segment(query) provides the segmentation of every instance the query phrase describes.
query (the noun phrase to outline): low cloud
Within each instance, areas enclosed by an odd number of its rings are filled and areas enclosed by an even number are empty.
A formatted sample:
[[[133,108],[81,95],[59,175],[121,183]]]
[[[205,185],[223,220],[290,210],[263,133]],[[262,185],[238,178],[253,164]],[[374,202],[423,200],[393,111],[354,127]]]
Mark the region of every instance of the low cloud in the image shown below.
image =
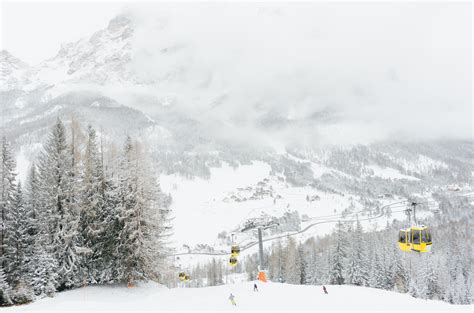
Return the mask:
[[[291,143],[312,144],[364,143],[391,138],[413,139],[472,138],[472,37],[470,4],[348,3],[253,4],[249,3],[163,3],[129,7],[127,11],[135,25],[132,67],[142,77],[156,82],[150,92],[165,104],[202,123],[210,133],[226,139],[266,141],[270,139],[285,144]]]

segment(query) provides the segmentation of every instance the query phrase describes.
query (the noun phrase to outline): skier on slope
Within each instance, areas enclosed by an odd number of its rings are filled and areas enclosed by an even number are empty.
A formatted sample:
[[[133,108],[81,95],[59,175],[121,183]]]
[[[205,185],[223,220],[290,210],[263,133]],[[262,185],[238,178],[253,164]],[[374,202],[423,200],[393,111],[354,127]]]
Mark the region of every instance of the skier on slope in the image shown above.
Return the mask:
[[[229,297],[229,299],[232,305],[236,306],[236,303],[234,299],[236,297],[231,293]]]
[[[328,294],[326,287],[323,285],[323,290],[325,294]]]
[[[258,288],[256,283],[254,283],[254,290],[253,288],[254,292],[257,291],[258,293]]]

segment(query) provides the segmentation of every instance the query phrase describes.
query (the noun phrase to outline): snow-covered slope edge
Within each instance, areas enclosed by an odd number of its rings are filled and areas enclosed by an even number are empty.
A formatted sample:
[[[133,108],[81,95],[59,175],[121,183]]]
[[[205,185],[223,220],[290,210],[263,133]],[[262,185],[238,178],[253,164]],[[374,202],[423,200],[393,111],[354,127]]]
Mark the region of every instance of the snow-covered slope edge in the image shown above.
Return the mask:
[[[54,298],[46,298],[26,306],[6,308],[4,312],[33,312],[37,311],[52,312],[82,311],[91,313],[98,311],[130,311],[199,310],[203,311],[214,310],[230,310],[234,311],[257,310],[286,310],[290,311],[301,310],[336,310],[353,310],[370,311],[374,310],[447,311],[471,311],[473,306],[452,305],[438,301],[415,299],[407,294],[403,294],[370,288],[350,286],[327,286],[328,294],[323,294],[321,286],[307,286],[272,283],[259,284],[259,293],[252,291],[253,282],[247,282],[233,285],[203,288],[179,288],[169,289],[153,283],[144,284],[134,288],[116,287],[112,286],[88,287],[60,293]],[[236,296],[237,307],[233,307],[228,301],[228,297],[231,292]]]

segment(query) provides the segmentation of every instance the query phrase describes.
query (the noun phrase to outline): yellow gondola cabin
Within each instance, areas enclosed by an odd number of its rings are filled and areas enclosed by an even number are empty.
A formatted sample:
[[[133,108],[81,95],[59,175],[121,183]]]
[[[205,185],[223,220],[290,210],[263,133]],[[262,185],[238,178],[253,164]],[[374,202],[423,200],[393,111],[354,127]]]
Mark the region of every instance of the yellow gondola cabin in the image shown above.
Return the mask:
[[[229,265],[232,266],[236,266],[237,264],[237,258],[233,256],[231,256],[229,260]]]
[[[400,250],[410,252],[410,251],[423,252],[429,252],[431,248],[432,242],[431,235],[428,227],[421,225],[417,226],[413,226],[409,228],[400,230],[398,242]]]
[[[240,247],[237,245],[232,245],[231,250],[231,255],[235,257],[239,255],[240,253]]]

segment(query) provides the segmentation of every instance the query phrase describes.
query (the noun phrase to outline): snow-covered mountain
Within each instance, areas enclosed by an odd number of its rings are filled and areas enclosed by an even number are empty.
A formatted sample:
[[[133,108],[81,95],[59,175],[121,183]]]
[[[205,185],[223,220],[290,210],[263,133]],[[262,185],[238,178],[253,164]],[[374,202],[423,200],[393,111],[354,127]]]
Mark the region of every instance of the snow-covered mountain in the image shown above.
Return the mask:
[[[27,91],[43,87],[53,87],[59,85],[63,86],[69,83],[75,84],[79,83],[102,84],[109,82],[128,80],[132,74],[126,68],[130,60],[131,43],[130,39],[133,33],[130,20],[122,16],[118,16],[109,23],[108,27],[95,33],[89,38],[85,38],[73,43],[67,43],[62,45],[57,55],[34,66],[29,66],[13,56],[6,51],[2,51],[0,61],[2,65],[2,79],[14,76],[19,80],[17,85],[2,86],[4,90],[19,89],[23,91]]]
[[[267,87],[274,79],[258,74],[266,79],[258,84],[238,86],[228,77],[243,75],[238,82],[244,81],[249,74],[240,72],[238,60],[249,53],[245,48],[225,40],[225,33],[215,37],[224,40],[219,53],[211,54],[216,45],[198,29],[197,34],[208,47],[205,51],[190,36],[174,37],[180,24],[161,18],[143,28],[133,16],[124,14],[112,19],[107,27],[84,39],[63,45],[55,56],[36,65],[30,66],[5,51],[0,52],[0,133],[13,141],[20,163],[19,172],[24,172],[54,120],[60,116],[68,123],[73,119],[85,126],[90,123],[110,142],[119,143],[127,133],[147,143],[156,167],[162,175],[162,185],[174,198],[172,206],[176,216],[176,241],[186,245],[189,229],[201,235],[192,238],[193,243],[212,244],[219,232],[233,230],[247,215],[264,213],[280,217],[293,209],[308,218],[331,213],[354,212],[363,207],[374,208],[383,203],[383,195],[391,199],[405,199],[414,195],[430,197],[433,192],[445,192],[448,185],[455,184],[466,192],[472,190],[474,165],[474,144],[472,140],[450,139],[439,140],[417,139],[409,141],[383,136],[377,140],[344,145],[339,143],[340,131],[347,123],[347,112],[338,110],[340,98],[329,99],[327,86],[316,89],[306,69],[298,68],[291,72],[275,72],[287,81],[289,73],[293,73],[287,88]],[[204,216],[215,221],[203,232],[186,222]],[[281,18],[279,14],[263,11],[253,16],[259,21],[271,23]],[[365,88],[354,88],[351,92],[361,102],[372,100],[373,95]],[[252,69],[265,74],[265,61],[260,60]],[[314,105],[310,100],[317,94],[324,105]],[[393,79],[384,77],[384,83],[396,84]],[[242,30],[235,30],[235,36],[240,39]],[[287,70],[280,62],[277,68]]]
[[[1,90],[9,90],[17,88],[22,82],[23,76],[25,72],[29,67],[26,63],[15,57],[5,50],[1,50],[0,53],[0,82]]]

